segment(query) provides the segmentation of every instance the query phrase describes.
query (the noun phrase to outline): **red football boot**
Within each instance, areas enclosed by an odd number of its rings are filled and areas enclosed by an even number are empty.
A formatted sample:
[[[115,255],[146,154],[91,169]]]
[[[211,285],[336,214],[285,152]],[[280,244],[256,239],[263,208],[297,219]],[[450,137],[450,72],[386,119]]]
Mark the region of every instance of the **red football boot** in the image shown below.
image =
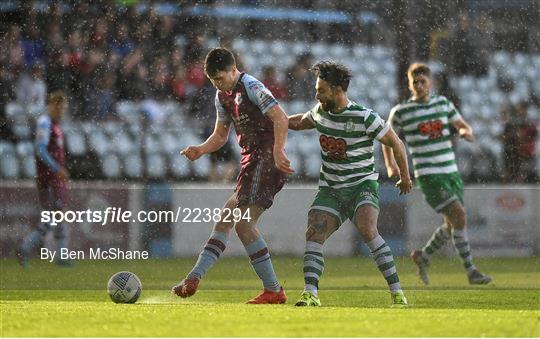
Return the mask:
[[[177,285],[172,287],[172,293],[173,293],[182,298],[186,298],[191,296],[195,294],[197,290],[200,280],[196,278],[187,278],[183,280]]]
[[[282,286],[279,292],[277,292],[265,289],[262,293],[247,302],[247,304],[282,304],[286,302],[287,298],[284,290]]]

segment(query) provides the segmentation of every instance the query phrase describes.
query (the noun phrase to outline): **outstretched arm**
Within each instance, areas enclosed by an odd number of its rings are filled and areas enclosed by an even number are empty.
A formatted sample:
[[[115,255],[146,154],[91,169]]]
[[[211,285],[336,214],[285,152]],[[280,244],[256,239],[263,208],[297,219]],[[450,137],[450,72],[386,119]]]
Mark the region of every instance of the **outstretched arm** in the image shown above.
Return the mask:
[[[290,162],[286,155],[285,150],[285,146],[287,138],[288,130],[288,120],[287,116],[283,110],[279,105],[275,105],[266,112],[266,116],[273,121],[274,137],[274,145],[273,154],[276,167],[280,170],[288,174],[292,174],[294,172],[290,166]]]
[[[227,142],[229,134],[230,128],[230,123],[218,119],[216,119],[215,127],[213,133],[209,136],[205,142],[199,145],[195,146],[189,146],[181,151],[180,153],[188,158],[188,159],[193,161],[196,160],[205,154],[214,152],[220,149]]]
[[[297,114],[288,117],[288,128],[292,130],[300,130],[311,129],[315,128],[315,124],[308,118],[306,114]]]
[[[458,131],[459,136],[464,139],[470,142],[474,142],[475,138],[472,128],[462,117],[458,119],[451,123]]]
[[[397,163],[398,171],[397,175],[399,176],[400,180],[396,183],[396,187],[400,188],[400,194],[405,194],[409,193],[412,187],[412,182],[410,178],[409,173],[406,151],[405,146],[399,138],[391,127],[386,134],[378,140],[383,144],[383,151],[384,153],[387,146],[389,148],[391,159],[394,163]],[[385,153],[385,163],[387,154]]]

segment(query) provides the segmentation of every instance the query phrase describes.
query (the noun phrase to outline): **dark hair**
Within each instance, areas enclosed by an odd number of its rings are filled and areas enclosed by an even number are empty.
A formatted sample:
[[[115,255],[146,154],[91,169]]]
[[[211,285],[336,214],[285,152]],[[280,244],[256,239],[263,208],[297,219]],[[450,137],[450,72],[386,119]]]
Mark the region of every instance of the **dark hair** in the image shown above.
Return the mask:
[[[407,74],[409,78],[420,75],[423,75],[427,77],[431,77],[431,71],[429,67],[426,64],[422,63],[414,63],[410,65],[408,69]]]
[[[310,69],[313,73],[321,79],[327,82],[332,86],[336,87],[339,86],[343,91],[347,91],[350,81],[352,77],[351,71],[345,66],[331,61],[320,61],[312,66]]]
[[[237,65],[233,53],[227,49],[222,47],[218,47],[211,50],[207,55],[205,61],[205,67],[204,65],[206,75],[210,77],[214,76],[220,71],[226,71],[229,67]]]

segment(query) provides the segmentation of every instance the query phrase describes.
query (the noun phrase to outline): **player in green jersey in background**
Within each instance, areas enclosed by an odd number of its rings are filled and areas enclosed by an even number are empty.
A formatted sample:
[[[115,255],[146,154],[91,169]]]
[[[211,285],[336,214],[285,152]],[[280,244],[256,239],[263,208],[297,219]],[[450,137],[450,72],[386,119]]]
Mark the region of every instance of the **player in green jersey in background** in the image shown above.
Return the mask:
[[[470,142],[475,141],[472,129],[464,120],[453,104],[443,96],[430,94],[432,83],[430,69],[426,64],[414,63],[409,67],[407,75],[412,97],[403,103],[397,105],[391,110],[388,122],[394,127],[402,130],[413,159],[414,173],[424,197],[430,206],[438,213],[443,213],[444,223],[437,229],[424,247],[411,253],[411,257],[418,267],[420,278],[425,284],[429,284],[427,269],[431,255],[440,248],[451,238],[467,272],[469,284],[488,284],[493,279],[483,274],[474,266],[467,234],[467,224],[466,213],[463,203],[463,182],[459,174],[451,141],[450,126],[455,127],[460,137]],[[389,177],[398,177],[402,172],[396,163],[392,149],[383,144],[383,152]]]
[[[376,113],[349,100],[346,93],[352,75],[345,66],[331,62],[319,62],[311,68],[317,77],[316,88],[316,98],[318,103],[310,112],[289,116],[289,128],[295,130],[311,129],[316,128],[320,134],[319,140],[321,148],[322,164],[319,183],[319,190],[309,211],[304,260],[304,271],[305,289],[295,306],[320,306],[321,302],[317,294],[319,281],[324,269],[323,246],[326,239],[349,218],[356,226],[370,250],[378,268],[386,280],[391,293],[393,307],[407,307],[408,303],[401,288],[396,268],[390,248],[379,234],[377,228],[377,221],[379,212],[378,197],[378,173],[374,170],[373,143],[375,139],[391,148],[394,152],[402,176],[396,185],[402,194],[408,193],[413,185],[409,176],[406,154],[404,145],[388,124]]]

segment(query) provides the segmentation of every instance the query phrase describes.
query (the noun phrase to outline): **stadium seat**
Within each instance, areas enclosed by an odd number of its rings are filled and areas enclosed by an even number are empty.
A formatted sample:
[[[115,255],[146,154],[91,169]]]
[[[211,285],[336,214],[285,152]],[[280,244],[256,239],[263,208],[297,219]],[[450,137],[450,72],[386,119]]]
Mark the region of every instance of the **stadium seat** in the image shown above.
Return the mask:
[[[106,135],[100,130],[96,130],[89,138],[89,143],[90,149],[100,156],[102,156],[108,152],[110,148],[110,144],[108,139]]]
[[[0,158],[4,158],[5,156],[9,156],[10,154],[14,154],[16,151],[15,147],[12,142],[4,141],[0,140]]]
[[[17,155],[20,157],[24,157],[29,156],[34,157],[34,144],[30,141],[24,141],[17,143],[15,147]]]
[[[124,158],[124,171],[126,174],[128,178],[135,179],[141,178],[142,172],[142,164],[140,155],[136,153],[131,153]]]
[[[121,164],[119,157],[115,154],[109,153],[104,156],[101,160],[101,169],[104,176],[108,179],[118,178],[122,175]]]
[[[147,157],[146,165],[147,167],[147,172],[149,177],[155,179],[160,179],[165,177],[166,173],[166,164],[165,160],[162,155],[154,153],[150,153]]]
[[[29,121],[25,115],[17,115],[12,117],[11,126],[11,128],[16,137],[21,140],[30,139],[32,135],[31,134],[31,130]]]
[[[198,160],[191,163],[192,167],[192,172],[195,176],[204,177],[208,177],[210,173],[210,170],[212,165],[210,160],[208,156],[204,156],[198,159]]]
[[[65,138],[67,151],[71,154],[76,155],[84,155],[87,151],[86,142],[84,136],[81,131],[73,131],[66,133]]]
[[[32,155],[28,155],[21,158],[21,163],[22,177],[30,179],[35,178],[36,174],[36,161],[34,156]]]
[[[190,163],[188,159],[178,154],[171,154],[168,156],[169,162],[169,168],[173,176],[177,178],[186,178],[191,175]]]
[[[14,153],[7,153],[2,155],[2,160],[0,163],[0,176],[6,179],[15,179],[19,177],[19,163],[17,157]]]
[[[5,107],[5,112],[7,119],[11,119],[16,116],[25,114],[24,108],[18,103],[14,101],[10,102],[8,102]]]
[[[313,179],[318,178],[319,176],[321,164],[321,158],[319,154],[320,153],[311,153],[310,155],[305,158],[304,164],[305,170],[305,174],[309,177]]]

